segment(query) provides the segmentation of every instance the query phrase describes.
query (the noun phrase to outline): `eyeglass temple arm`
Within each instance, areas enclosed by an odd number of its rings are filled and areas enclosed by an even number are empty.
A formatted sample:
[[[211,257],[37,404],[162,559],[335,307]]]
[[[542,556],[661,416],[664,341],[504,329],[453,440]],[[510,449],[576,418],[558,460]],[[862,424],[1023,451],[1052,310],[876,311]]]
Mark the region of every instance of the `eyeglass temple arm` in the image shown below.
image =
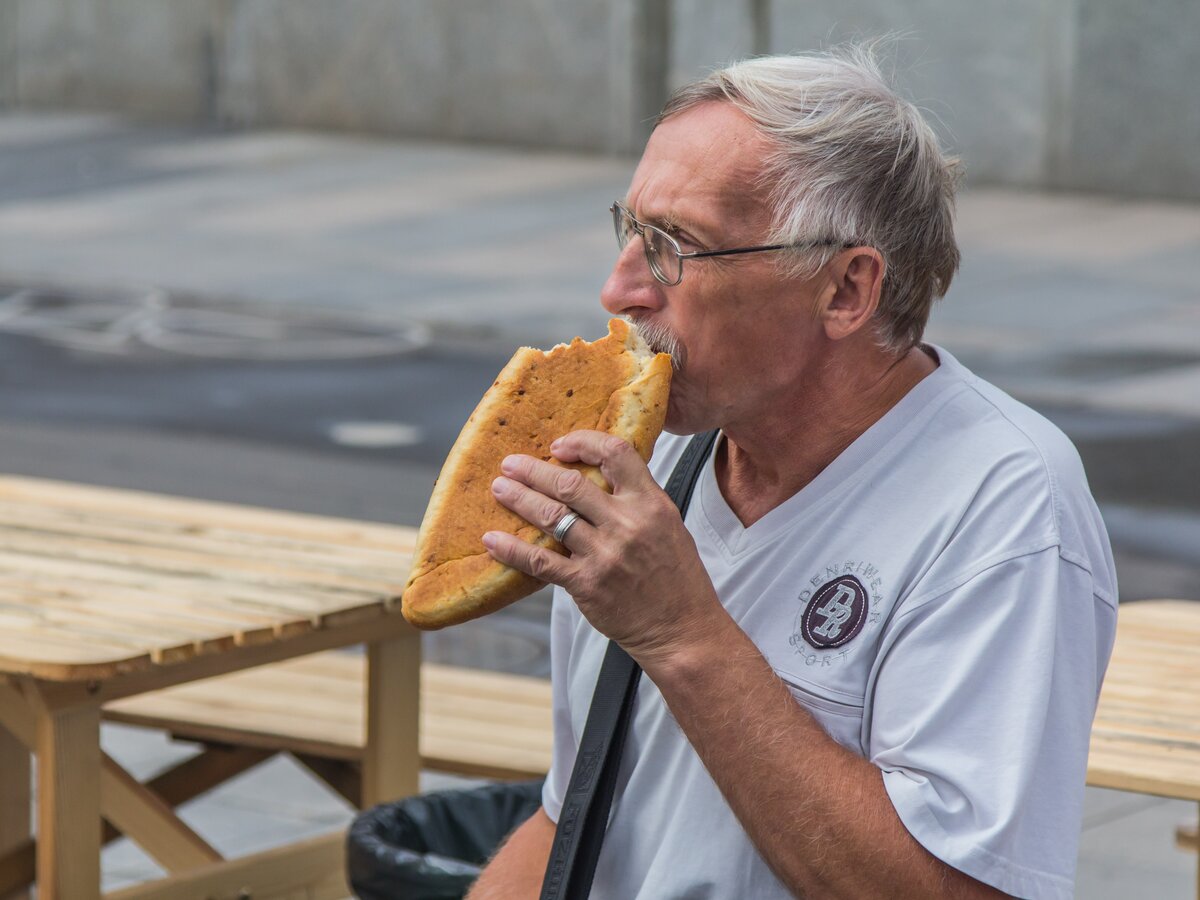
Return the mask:
[[[796,244],[786,244],[766,245],[723,250],[699,251],[678,254],[681,259],[710,257],[786,249],[812,248],[837,244],[837,241],[829,240],[825,241],[808,242]],[[843,243],[844,247],[851,246]]]

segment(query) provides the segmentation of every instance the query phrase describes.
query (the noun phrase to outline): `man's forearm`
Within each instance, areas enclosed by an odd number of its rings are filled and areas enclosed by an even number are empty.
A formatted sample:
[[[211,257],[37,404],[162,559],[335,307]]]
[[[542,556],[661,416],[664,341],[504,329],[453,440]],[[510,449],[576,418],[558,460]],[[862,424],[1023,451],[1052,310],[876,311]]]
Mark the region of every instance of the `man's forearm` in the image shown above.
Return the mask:
[[[797,701],[744,633],[730,619],[704,641],[663,660],[643,661],[648,676],[656,683],[672,713],[756,847],[781,880],[800,897],[1000,897],[1005,896],[945,864],[922,848],[903,826],[890,801],[879,768],[836,743]]]
[[[533,815],[512,834],[485,868],[467,896],[467,900],[535,900],[539,895],[556,827],[540,806]]]

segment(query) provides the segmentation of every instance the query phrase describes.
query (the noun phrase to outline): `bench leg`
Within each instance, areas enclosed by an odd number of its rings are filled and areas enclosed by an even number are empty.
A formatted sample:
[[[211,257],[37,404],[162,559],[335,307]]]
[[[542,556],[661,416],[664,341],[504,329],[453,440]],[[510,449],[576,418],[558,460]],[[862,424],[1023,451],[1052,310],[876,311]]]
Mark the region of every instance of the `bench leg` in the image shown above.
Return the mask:
[[[1177,826],[1175,834],[1175,841],[1177,848],[1191,854],[1197,854],[1196,869],[1197,876],[1196,891],[1197,900],[1200,900],[1200,826],[1189,824]]]
[[[362,808],[417,793],[420,764],[418,740],[419,733],[420,633],[412,630],[392,639],[368,644],[365,707],[366,737],[362,769]]]

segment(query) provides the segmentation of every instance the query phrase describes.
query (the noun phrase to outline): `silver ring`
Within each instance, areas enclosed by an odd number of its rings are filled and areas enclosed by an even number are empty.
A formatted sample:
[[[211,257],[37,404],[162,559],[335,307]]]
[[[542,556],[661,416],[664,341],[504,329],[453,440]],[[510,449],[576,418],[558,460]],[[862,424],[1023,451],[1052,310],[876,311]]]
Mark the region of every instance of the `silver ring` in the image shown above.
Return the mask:
[[[555,525],[552,534],[553,539],[560,544],[564,542],[568,532],[571,528],[581,517],[577,512],[571,510],[562,516]]]

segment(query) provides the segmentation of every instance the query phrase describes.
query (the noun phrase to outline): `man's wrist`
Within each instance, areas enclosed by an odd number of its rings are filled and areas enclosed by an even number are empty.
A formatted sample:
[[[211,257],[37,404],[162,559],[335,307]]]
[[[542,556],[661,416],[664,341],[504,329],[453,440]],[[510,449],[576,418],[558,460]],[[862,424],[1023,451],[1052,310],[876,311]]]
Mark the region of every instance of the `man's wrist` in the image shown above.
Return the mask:
[[[731,653],[736,652],[744,645],[755,654],[759,653],[745,634],[724,610],[720,610],[702,622],[684,627],[677,638],[663,643],[630,649],[631,654],[650,678],[661,688],[672,683],[695,683],[698,675],[712,671],[714,667],[728,664]]]

